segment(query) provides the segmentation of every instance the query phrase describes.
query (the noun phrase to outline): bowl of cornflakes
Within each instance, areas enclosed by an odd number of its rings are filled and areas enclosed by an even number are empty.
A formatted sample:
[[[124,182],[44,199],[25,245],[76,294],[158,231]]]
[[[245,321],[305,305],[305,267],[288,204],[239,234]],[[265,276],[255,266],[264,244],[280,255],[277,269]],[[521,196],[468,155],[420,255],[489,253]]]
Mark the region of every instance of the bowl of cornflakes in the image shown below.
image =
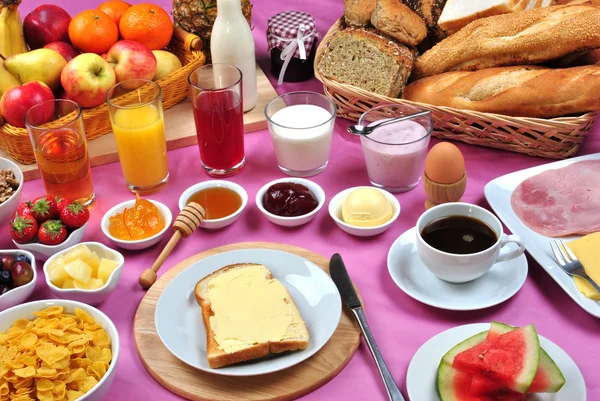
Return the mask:
[[[101,228],[104,234],[112,243],[121,248],[131,250],[140,250],[148,248],[158,243],[164,236],[171,224],[172,220],[172,214],[169,208],[165,205],[155,200],[143,199],[136,197],[136,199],[123,202],[115,206],[106,212],[101,221]]]
[[[3,355],[4,368],[10,370],[3,376],[11,378],[5,382],[9,394],[21,393],[28,394],[34,400],[58,400],[101,401],[109,389],[115,377],[120,345],[117,329],[109,318],[98,309],[82,303],[65,300],[41,300],[15,306],[0,313],[0,354]],[[20,347],[11,346],[15,341],[19,341]]]
[[[95,242],[85,242],[66,249],[55,254],[46,261],[43,268],[47,284],[53,294],[59,298],[72,300],[92,305],[97,305],[101,303],[116,289],[122,273],[124,262],[123,255],[101,243]]]

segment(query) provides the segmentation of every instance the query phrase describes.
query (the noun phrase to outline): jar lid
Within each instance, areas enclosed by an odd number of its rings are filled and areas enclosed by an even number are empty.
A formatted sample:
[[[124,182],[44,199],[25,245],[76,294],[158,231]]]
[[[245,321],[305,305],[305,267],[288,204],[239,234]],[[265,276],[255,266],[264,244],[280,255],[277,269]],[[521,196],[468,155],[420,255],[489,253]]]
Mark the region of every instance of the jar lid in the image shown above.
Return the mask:
[[[314,43],[314,38],[318,39],[319,35],[316,28],[316,24],[312,15],[308,13],[295,11],[287,11],[274,15],[268,19],[267,36],[269,51],[274,48],[278,48],[283,51],[292,41],[300,38],[303,42],[306,54],[309,54]],[[300,58],[300,48],[297,47],[293,57]]]

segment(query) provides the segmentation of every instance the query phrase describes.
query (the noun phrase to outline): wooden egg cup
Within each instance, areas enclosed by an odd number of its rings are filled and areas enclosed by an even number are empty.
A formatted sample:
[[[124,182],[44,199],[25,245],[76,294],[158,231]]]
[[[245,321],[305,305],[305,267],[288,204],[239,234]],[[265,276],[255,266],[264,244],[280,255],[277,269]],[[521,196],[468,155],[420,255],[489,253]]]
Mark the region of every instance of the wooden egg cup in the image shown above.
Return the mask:
[[[425,172],[423,176],[423,185],[426,196],[425,206],[426,210],[430,208],[440,204],[452,202],[460,202],[463,195],[466,189],[467,178],[466,171],[462,178],[457,182],[450,184],[443,184],[435,182],[429,179]]]

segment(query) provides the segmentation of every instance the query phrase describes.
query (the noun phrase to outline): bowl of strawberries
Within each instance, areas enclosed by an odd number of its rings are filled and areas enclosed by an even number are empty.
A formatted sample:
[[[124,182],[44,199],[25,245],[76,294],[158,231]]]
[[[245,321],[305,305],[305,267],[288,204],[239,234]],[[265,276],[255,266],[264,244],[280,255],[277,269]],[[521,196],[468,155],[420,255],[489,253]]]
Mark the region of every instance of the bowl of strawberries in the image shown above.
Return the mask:
[[[87,207],[77,202],[72,202],[62,197],[45,195],[28,201],[21,203],[10,223],[10,234],[14,244],[17,248],[31,252],[37,260],[45,261],[53,255],[82,241],[90,215]]]

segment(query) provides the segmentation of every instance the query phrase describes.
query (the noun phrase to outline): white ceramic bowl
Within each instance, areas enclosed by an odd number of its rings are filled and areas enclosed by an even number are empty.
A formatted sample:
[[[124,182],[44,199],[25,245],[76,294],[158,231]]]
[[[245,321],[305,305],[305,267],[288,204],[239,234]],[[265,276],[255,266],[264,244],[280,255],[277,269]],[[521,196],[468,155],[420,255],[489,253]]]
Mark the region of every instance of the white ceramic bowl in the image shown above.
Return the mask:
[[[88,222],[83,226],[71,232],[67,238],[63,243],[56,245],[45,245],[38,242],[18,244],[14,239],[13,242],[17,248],[31,252],[37,260],[44,261],[53,255],[77,244],[82,241]]]
[[[33,278],[31,282],[25,285],[15,288],[0,296],[0,311],[1,311],[22,303],[32,294],[35,288],[37,281],[36,261],[35,260],[34,255],[27,251],[15,250],[0,250],[0,255],[10,255],[17,256],[23,254],[27,256],[31,259],[31,265],[33,272]]]
[[[116,288],[121,277],[124,264],[124,258],[122,254],[108,247],[101,243],[95,242],[85,242],[64,250],[50,257],[45,263],[43,269],[46,282],[49,288],[54,295],[59,298],[71,300],[84,303],[91,305],[97,305],[103,302]],[[79,289],[75,288],[69,289],[63,289],[53,284],[49,279],[48,268],[55,259],[79,245],[86,245],[93,251],[97,253],[99,257],[113,260],[119,263],[116,269],[113,271],[105,285],[97,289],[91,290]]]
[[[20,184],[16,192],[6,201],[0,204],[0,226],[5,226],[8,221],[13,218],[20,203],[23,185],[24,185],[24,177],[22,172],[18,166],[13,162],[9,160],[4,158],[0,158],[0,170],[5,169],[11,169],[14,173],[16,178]]]
[[[248,197],[247,193],[243,187],[233,182],[222,180],[211,180],[193,185],[185,190],[179,198],[179,209],[182,210],[187,204],[188,199],[195,193],[203,189],[214,187],[222,187],[230,189],[238,193],[242,200],[242,204],[236,212],[223,218],[217,219],[203,220],[200,225],[201,228],[208,229],[219,229],[228,226],[237,221],[248,202]]]
[[[140,240],[134,240],[130,241],[118,239],[112,236],[109,231],[109,218],[118,213],[122,213],[125,208],[132,208],[135,204],[136,200],[131,200],[123,202],[115,206],[106,212],[101,221],[101,229],[105,236],[117,246],[124,249],[133,250],[140,250],[148,248],[160,242],[163,237],[171,225],[172,219],[172,214],[169,208],[165,205],[155,200],[147,199],[155,205],[165,224],[164,228],[158,233],[148,238]]]
[[[279,179],[270,182],[263,186],[257,193],[255,201],[258,208],[268,220],[275,224],[286,227],[296,227],[307,223],[311,221],[321,209],[325,203],[326,196],[322,188],[317,184],[312,181],[302,178],[289,177],[285,178]],[[318,204],[317,208],[311,212],[301,216],[291,217],[285,217],[276,215],[269,212],[264,208],[263,201],[263,196],[270,186],[284,182],[289,182],[301,184],[306,186],[317,200]]]
[[[344,231],[352,235],[363,237],[375,236],[384,232],[394,223],[399,216],[401,208],[399,202],[394,195],[385,190],[379,188],[368,186],[364,186],[362,187],[357,187],[349,188],[339,193],[332,198],[328,207],[330,215],[338,226]],[[394,213],[391,219],[387,222],[381,225],[372,227],[359,227],[348,224],[343,221],[342,214],[342,205],[350,193],[361,188],[372,188],[381,192],[391,203],[394,210]]]
[[[74,314],[75,308],[79,308],[87,313],[99,324],[105,329],[111,341],[112,360],[106,373],[98,383],[89,391],[78,399],[78,401],[102,401],[107,392],[112,384],[116,374],[116,369],[120,351],[120,344],[118,332],[114,324],[104,313],[93,307],[82,303],[66,300],[42,300],[22,304],[6,310],[0,313],[0,332],[4,332],[13,325],[14,322],[19,319],[25,319],[32,320],[36,318],[34,313],[49,307],[56,306],[62,306],[64,309],[63,313]]]

